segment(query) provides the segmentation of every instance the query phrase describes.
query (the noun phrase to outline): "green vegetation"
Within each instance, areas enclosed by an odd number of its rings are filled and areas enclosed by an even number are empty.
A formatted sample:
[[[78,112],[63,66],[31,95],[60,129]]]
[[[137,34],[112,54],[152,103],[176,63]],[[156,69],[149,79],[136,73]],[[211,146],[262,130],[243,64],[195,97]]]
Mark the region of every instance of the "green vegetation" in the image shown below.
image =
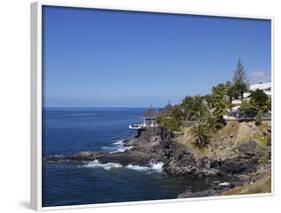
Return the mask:
[[[271,148],[260,144],[258,144],[257,147],[258,158],[258,162],[259,164],[264,166],[268,164],[270,161],[271,156],[270,156],[269,152],[270,154],[269,150]]]
[[[249,117],[256,117],[256,125],[260,125],[262,120],[263,113],[271,110],[271,99],[261,90],[257,90],[252,92],[247,100],[243,100],[244,93],[249,92],[249,87],[246,74],[244,67],[239,59],[233,78],[232,82],[228,81],[225,83],[221,83],[213,87],[210,94],[203,96],[186,96],[181,103],[172,107],[170,116],[163,116],[158,118],[160,125],[172,131],[179,131],[182,125],[188,121],[192,121],[196,124],[192,129],[195,139],[194,144],[201,149],[210,143],[213,133],[225,126],[226,123],[223,116],[232,112],[232,103],[234,99],[240,98],[241,102],[240,111],[241,114]]]
[[[158,121],[160,124],[160,125],[166,129],[173,131],[179,131],[182,124],[183,118],[182,120],[183,115],[182,110],[180,105],[176,105],[172,107],[171,112],[171,116],[165,117],[167,116],[162,116],[158,117]]]
[[[260,125],[262,120],[263,113],[268,112],[271,110],[271,100],[262,90],[258,89],[254,90],[256,91],[252,91],[249,97],[249,100],[243,100],[241,104],[240,109],[241,113],[245,116],[251,117],[255,117],[256,119],[256,125]]]
[[[226,190],[228,191],[223,192],[223,195],[230,195],[247,194],[251,194],[266,193],[270,193],[271,191],[271,177],[265,177],[258,180],[252,184],[236,187],[232,189]]]
[[[161,125],[163,127],[166,129],[173,131],[179,131],[181,126],[181,120],[177,119],[173,117],[169,118],[171,117],[160,117],[159,116],[158,121]]]
[[[271,102],[269,97],[261,90],[260,89],[256,89],[256,90],[251,92],[250,99],[250,101],[249,102],[253,109],[253,110],[257,111],[261,111],[266,112],[270,110],[271,106]]]
[[[243,100],[243,96],[249,89],[249,85],[247,81],[247,78],[246,73],[244,69],[244,67],[241,63],[240,58],[238,61],[237,67],[234,74],[233,81],[233,85],[235,93],[235,96],[240,96],[240,99]]]
[[[257,113],[256,118],[256,122],[254,123],[258,126],[261,125],[262,119],[262,114],[263,114],[262,110],[259,110]]]
[[[204,97],[200,96],[193,96],[195,97],[190,96],[186,96],[182,102],[180,107],[182,108],[183,116],[185,120],[189,120],[193,121],[198,120],[206,114],[208,110],[207,111],[207,107],[204,102]]]
[[[192,128],[192,131],[195,136],[195,138],[194,145],[199,148],[202,148],[209,144],[211,139],[211,135],[210,128],[205,124],[198,124]]]
[[[200,121],[191,129],[192,133],[194,136],[195,140],[193,143],[195,146],[201,149],[205,147],[209,144],[210,144],[212,136],[215,130],[218,126],[218,123],[220,123],[209,114],[207,114],[203,117],[202,117]]]
[[[240,108],[240,112],[243,116],[247,116],[252,117],[254,115],[252,109],[251,105],[250,105],[249,101],[245,100],[244,99],[241,103]]]
[[[227,90],[225,85],[223,84],[218,84],[218,85],[213,87],[212,90],[212,105],[213,111],[212,113],[215,118],[219,120],[221,120],[223,119],[223,115],[225,115],[227,111],[227,105],[226,92]]]
[[[225,89],[226,89],[225,93],[228,98],[228,103],[229,111],[232,112],[232,107],[233,107],[232,103],[233,99],[238,97],[237,92],[235,89],[235,88],[232,82],[228,81],[227,81],[225,85]]]
[[[270,128],[269,124],[263,123],[258,126],[259,130],[254,136],[254,139],[257,143],[257,151],[259,162],[259,164],[264,166],[268,164],[270,162],[271,156],[271,148],[270,144],[271,140],[271,134],[267,133],[266,132],[268,128]]]

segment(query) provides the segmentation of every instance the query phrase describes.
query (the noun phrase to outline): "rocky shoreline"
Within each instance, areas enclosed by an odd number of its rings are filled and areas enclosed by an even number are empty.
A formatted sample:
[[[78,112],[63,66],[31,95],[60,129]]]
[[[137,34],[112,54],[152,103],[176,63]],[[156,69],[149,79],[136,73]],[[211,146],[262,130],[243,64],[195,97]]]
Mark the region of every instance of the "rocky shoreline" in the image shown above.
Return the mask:
[[[57,155],[49,156],[45,159],[48,161],[62,161],[66,160],[77,161],[90,161],[97,160],[102,163],[117,163],[125,166],[132,165],[147,166],[152,163],[163,162],[163,171],[169,175],[176,176],[196,176],[201,177],[203,176],[210,177],[208,176],[224,178],[231,180],[230,182],[220,183],[214,183],[210,189],[200,192],[193,192],[189,189],[185,192],[179,195],[179,198],[190,197],[199,197],[206,196],[221,195],[227,190],[247,184],[251,184],[255,176],[256,172],[260,170],[259,159],[259,155],[257,151],[257,145],[256,141],[252,140],[242,143],[235,147],[235,156],[230,156],[229,158],[221,159],[214,158],[214,156],[196,155],[192,149],[176,142],[175,138],[177,137],[175,133],[162,128],[152,128],[147,128],[139,131],[137,135],[130,138],[124,142],[124,146],[130,148],[123,152],[107,153],[103,152],[87,151],[69,156]]]

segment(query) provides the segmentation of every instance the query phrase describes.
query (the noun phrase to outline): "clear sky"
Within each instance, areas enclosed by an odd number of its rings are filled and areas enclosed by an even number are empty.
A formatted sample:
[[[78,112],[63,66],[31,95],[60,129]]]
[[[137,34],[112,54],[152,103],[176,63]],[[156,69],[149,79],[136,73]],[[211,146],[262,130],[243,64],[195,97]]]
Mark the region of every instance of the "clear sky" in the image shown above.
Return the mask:
[[[265,81],[270,80],[271,64],[271,23],[267,20],[244,19],[201,16],[179,15],[133,12],[57,7],[43,7],[43,95],[45,107],[146,107],[152,105],[156,107],[166,105],[169,99],[173,105],[178,103],[187,95],[203,95],[209,93],[212,86],[231,79],[239,57],[244,66],[250,82]]]

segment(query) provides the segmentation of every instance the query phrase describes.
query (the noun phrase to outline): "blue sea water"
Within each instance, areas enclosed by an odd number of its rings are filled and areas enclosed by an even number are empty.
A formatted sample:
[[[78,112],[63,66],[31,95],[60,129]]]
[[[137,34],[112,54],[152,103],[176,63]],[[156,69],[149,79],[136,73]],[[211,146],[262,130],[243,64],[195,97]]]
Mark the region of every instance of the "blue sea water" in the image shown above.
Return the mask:
[[[199,191],[208,188],[213,180],[206,178],[182,177],[169,177],[161,171],[161,165],[155,165],[151,168],[134,166],[124,167],[118,164],[101,164],[98,162],[50,162],[43,160],[43,175],[42,179],[43,201],[43,207],[53,206],[91,204],[135,201],[169,199],[177,198],[178,194],[183,193],[188,187],[194,191]],[[44,108],[43,113],[43,158],[49,155],[60,154],[68,155],[77,153],[83,151],[103,151],[107,152],[122,151],[122,141],[137,132],[128,129],[128,125],[132,123],[141,121],[141,116],[146,109],[142,108]]]

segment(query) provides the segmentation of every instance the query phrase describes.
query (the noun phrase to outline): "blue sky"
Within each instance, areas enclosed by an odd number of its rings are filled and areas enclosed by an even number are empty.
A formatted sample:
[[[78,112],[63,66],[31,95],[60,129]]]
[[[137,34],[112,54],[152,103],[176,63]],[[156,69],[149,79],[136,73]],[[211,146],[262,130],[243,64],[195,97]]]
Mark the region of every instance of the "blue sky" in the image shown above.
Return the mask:
[[[58,7],[43,7],[43,95],[45,107],[146,107],[152,105],[156,107],[163,106],[170,100],[172,104],[178,103],[187,95],[203,95],[209,93],[212,87],[218,83],[231,80],[239,57],[245,67],[249,81],[253,83],[264,80],[269,80],[271,69],[271,22],[266,20],[227,18],[199,16],[162,14],[118,11]]]

